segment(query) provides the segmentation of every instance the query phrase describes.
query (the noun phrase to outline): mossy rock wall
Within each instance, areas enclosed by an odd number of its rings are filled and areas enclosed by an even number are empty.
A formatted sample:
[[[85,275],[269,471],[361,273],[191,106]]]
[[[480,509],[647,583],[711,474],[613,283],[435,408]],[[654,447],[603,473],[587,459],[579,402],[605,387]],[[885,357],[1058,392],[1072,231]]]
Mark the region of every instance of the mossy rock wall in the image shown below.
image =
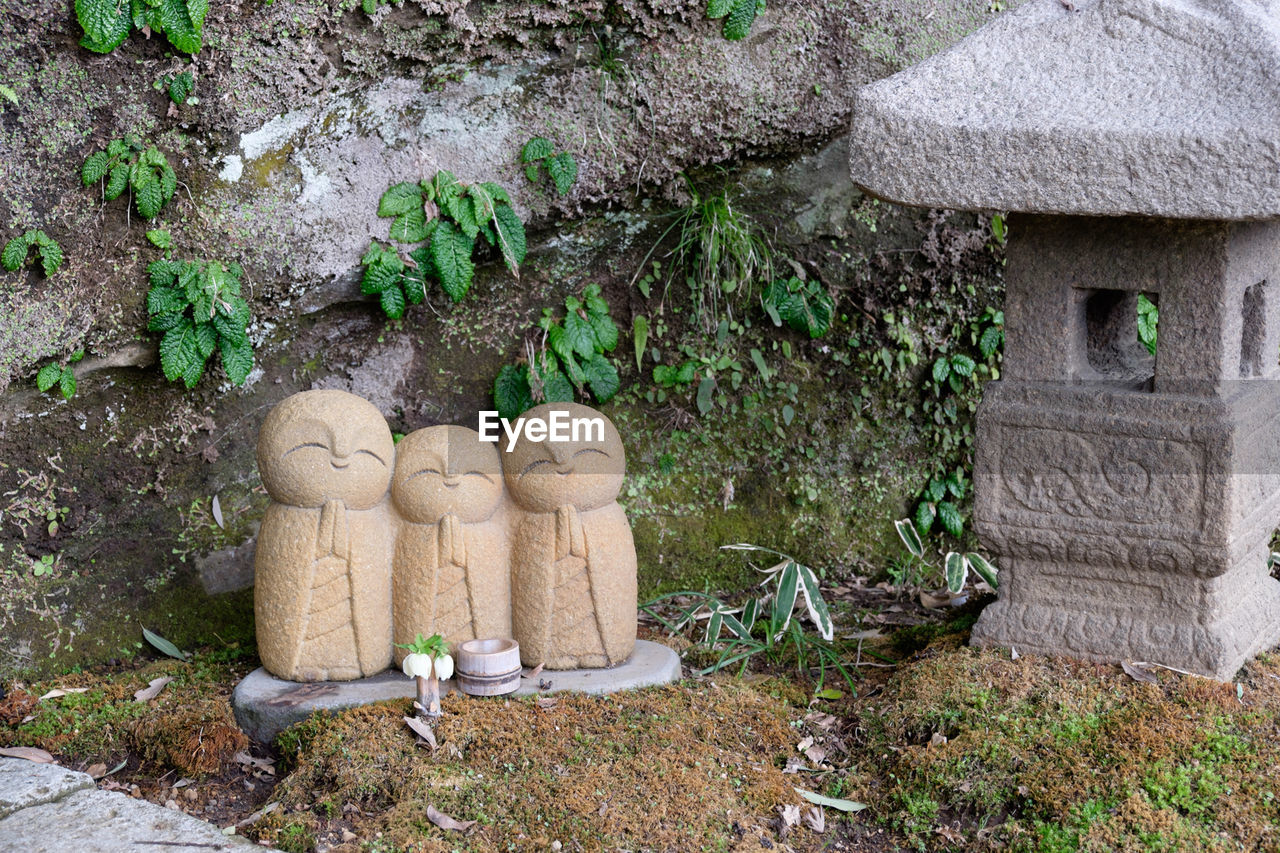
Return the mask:
[[[884,311],[910,312],[922,353],[999,296],[999,265],[983,218],[926,216],[871,203],[848,183],[843,132],[856,87],[943,47],[993,17],[986,0],[772,3],[743,42],[726,42],[699,0],[467,3],[408,0],[367,15],[355,2],[212,3],[198,57],[171,53],[163,38],[135,35],[106,57],[84,51],[70,6],[43,4],[0,12],[0,80],[15,97],[0,99],[0,148],[6,151],[0,194],[0,240],[39,227],[59,241],[68,260],[56,275],[0,271],[0,608],[7,638],[0,673],[51,669],[134,653],[143,624],[181,644],[249,638],[252,546],[265,498],[252,461],[257,429],[270,406],[294,391],[343,387],[373,400],[400,433],[440,422],[469,423],[489,402],[494,375],[536,338],[536,317],[591,281],[600,282],[624,336],[616,356],[624,391],[605,409],[624,431],[632,465],[624,496],[636,530],[643,592],[741,586],[745,568],[715,546],[745,540],[782,548],[831,571],[869,571],[892,549],[892,526],[937,460],[915,406],[920,367],[878,376],[867,353],[885,337]],[[439,293],[392,323],[358,289],[358,260],[371,239],[388,235],[376,203],[386,185],[440,169],[506,186],[530,233],[530,253],[517,282],[496,264],[482,265],[468,300],[456,307]],[[738,304],[734,318],[752,323],[718,339],[689,322],[682,282],[642,298],[631,279],[688,191],[682,173],[704,194],[726,187],[794,264],[834,293],[842,320],[819,342],[772,328],[751,299]],[[172,232],[175,257],[231,260],[244,266],[258,366],[242,388],[213,371],[192,392],[163,380],[145,324],[146,265],[162,255],[144,237],[155,226]],[[124,197],[110,203],[78,180],[83,158],[128,132],[156,143],[179,174],[178,194],[154,222],[143,223]],[[700,416],[688,391],[650,402],[652,359],[637,367],[628,330],[638,314],[666,327],[649,342],[669,364],[684,347],[700,355],[729,354],[746,365],[711,413]],[[577,158],[580,181],[564,198],[524,179],[516,154],[530,135],[549,136]],[[82,348],[77,393],[69,402],[34,390],[35,371]],[[174,107],[156,82],[187,69],[196,75],[195,101]],[[776,375],[767,383],[746,356],[759,348]]]

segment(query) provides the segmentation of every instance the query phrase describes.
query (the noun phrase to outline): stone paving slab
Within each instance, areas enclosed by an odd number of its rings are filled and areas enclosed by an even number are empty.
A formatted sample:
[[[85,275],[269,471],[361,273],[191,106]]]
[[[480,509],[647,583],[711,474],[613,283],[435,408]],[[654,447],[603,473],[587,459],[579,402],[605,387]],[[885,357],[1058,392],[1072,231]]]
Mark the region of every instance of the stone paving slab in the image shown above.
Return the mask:
[[[241,836],[228,836],[218,827],[181,812],[118,793],[97,790],[90,776],[53,765],[40,764],[18,759],[0,758],[0,800],[8,810],[0,821],[0,853],[139,853],[170,849],[221,851],[266,850]]]
[[[247,676],[235,688],[232,703],[238,724],[250,737],[260,742],[270,742],[280,731],[320,710],[335,711],[386,700],[416,697],[416,683],[398,670],[390,670],[368,678],[350,681],[303,684],[277,679],[261,667]],[[669,647],[649,641],[639,640],[630,658],[620,666],[604,669],[544,671],[538,679],[522,679],[521,686],[512,696],[524,696],[570,691],[598,694],[669,683],[680,679],[681,673],[679,656]],[[451,680],[442,684],[442,693],[455,691],[455,683]],[[547,689],[540,689],[539,681],[551,684]],[[485,701],[484,697],[476,697],[475,701]]]
[[[74,792],[95,787],[93,779],[87,774],[73,771],[57,765],[37,763],[15,758],[0,758],[0,820],[22,809],[58,800]]]

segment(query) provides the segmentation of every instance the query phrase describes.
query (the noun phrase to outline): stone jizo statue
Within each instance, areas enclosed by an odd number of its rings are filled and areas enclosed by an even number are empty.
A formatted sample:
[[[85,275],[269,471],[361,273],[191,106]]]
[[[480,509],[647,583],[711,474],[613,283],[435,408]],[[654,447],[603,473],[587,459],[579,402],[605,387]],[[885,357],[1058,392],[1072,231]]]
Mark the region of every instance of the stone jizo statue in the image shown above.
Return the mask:
[[[271,501],[260,531],[255,559],[255,615],[261,659],[269,673],[289,681],[351,680],[375,674],[402,657],[392,642],[408,643],[415,635],[440,633],[450,642],[512,636],[520,643],[523,664],[558,669],[607,667],[628,659],[636,640],[636,559],[630,527],[617,499],[625,468],[625,454],[616,428],[597,411],[575,404],[542,405],[524,414],[525,419],[548,418],[553,410],[598,422],[599,428],[566,441],[535,441],[525,434],[506,451],[461,426],[434,426],[411,433],[396,446],[384,419],[370,402],[340,390],[303,391],[282,401],[267,417],[259,434],[258,466]]]

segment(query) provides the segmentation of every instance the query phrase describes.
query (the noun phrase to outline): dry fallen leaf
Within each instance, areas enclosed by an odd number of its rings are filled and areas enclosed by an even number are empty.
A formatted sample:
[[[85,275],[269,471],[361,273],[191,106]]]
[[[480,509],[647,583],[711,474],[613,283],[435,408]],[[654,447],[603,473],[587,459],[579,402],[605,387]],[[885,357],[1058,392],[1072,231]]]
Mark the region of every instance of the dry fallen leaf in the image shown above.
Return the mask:
[[[939,746],[944,745],[948,742],[948,738],[939,732],[934,732],[931,737],[929,744],[931,746]]]
[[[268,759],[257,758],[252,756],[246,750],[235,753],[234,760],[241,765],[247,765],[257,770],[275,776],[275,767],[274,762]]]
[[[476,821],[459,821],[454,818],[435,809],[432,805],[428,804],[426,812],[428,819],[434,824],[444,830],[453,831],[466,832],[472,828],[476,823]]]
[[[280,802],[271,802],[234,825],[234,829],[242,829],[255,823],[267,815],[277,810],[280,806]]]
[[[1018,652],[1015,647],[1011,647],[1010,651],[1011,653],[1011,660],[1018,660],[1020,656]]]
[[[90,688],[56,688],[51,690],[39,697],[40,702],[46,699],[58,698],[70,694],[77,694],[87,692]]]
[[[23,759],[38,763],[54,763],[54,758],[50,753],[42,749],[31,747],[19,747],[8,747],[0,748],[0,756],[4,756]]]
[[[1136,665],[1128,661],[1122,661],[1121,664],[1123,671],[1136,681],[1153,684],[1157,684],[1158,680],[1155,674]]]
[[[814,740],[812,736],[807,736],[799,742],[796,747],[797,751],[803,752],[814,744]]]
[[[821,765],[827,756],[826,750],[822,746],[814,745],[804,750],[805,756],[816,765]]]
[[[219,498],[216,494],[212,500],[211,509],[213,517],[219,528],[225,529],[224,519],[221,511]]]
[[[535,678],[539,676],[543,670],[544,664],[540,664],[531,669],[526,669],[522,671],[522,678]]]
[[[136,702],[146,702],[156,698],[165,687],[175,679],[166,675],[155,679],[150,682],[148,687],[136,691],[134,695]]]
[[[800,806],[793,804],[787,804],[779,807],[784,828],[798,825],[801,818]]]
[[[933,609],[938,609],[948,606],[952,599],[951,595],[944,593],[936,595],[921,589],[919,597],[921,605],[926,608]]]
[[[822,808],[818,806],[812,806],[803,813],[803,823],[816,834],[820,834],[824,832],[825,828],[825,814]]]
[[[424,721],[416,717],[404,716],[404,721],[422,740],[428,744],[433,751],[439,748],[432,728]]]
[[[544,697],[538,696],[535,700],[537,707],[544,710],[549,710],[555,708],[558,703],[558,699],[553,697]]]
[[[84,771],[92,778],[96,781],[104,777],[108,771],[105,763],[96,763],[91,765]]]

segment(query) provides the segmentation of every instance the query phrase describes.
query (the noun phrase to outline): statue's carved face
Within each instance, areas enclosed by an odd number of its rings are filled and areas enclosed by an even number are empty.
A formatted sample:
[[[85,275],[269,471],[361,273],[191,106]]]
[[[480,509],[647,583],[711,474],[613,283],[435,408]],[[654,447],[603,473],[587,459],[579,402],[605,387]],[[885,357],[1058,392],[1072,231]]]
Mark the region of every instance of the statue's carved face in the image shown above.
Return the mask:
[[[301,392],[285,399],[269,413],[260,431],[257,452],[258,467],[264,484],[272,498],[281,503],[301,507],[319,507],[329,500],[342,500],[349,509],[371,509],[385,496],[391,477],[395,451],[391,433],[383,417],[372,404],[361,398],[338,389]]]
[[[619,434],[611,421],[592,408],[573,403],[543,404],[526,412],[522,417],[548,419],[553,410],[566,412],[570,418],[600,418],[604,423],[603,439],[587,440],[585,429],[580,435],[580,441],[529,441],[523,431],[512,450],[502,453],[502,465],[507,488],[517,504],[528,511],[551,512],[562,506],[571,505],[581,510],[595,509],[613,502],[620,491],[625,470],[625,454]]]
[[[481,441],[476,431],[460,426],[435,426],[415,431],[402,439],[397,448],[397,461],[392,484],[393,501],[404,518],[415,523],[434,524],[446,515],[454,514],[464,523],[482,522],[492,515],[502,497],[503,485],[499,453],[495,444]]]

